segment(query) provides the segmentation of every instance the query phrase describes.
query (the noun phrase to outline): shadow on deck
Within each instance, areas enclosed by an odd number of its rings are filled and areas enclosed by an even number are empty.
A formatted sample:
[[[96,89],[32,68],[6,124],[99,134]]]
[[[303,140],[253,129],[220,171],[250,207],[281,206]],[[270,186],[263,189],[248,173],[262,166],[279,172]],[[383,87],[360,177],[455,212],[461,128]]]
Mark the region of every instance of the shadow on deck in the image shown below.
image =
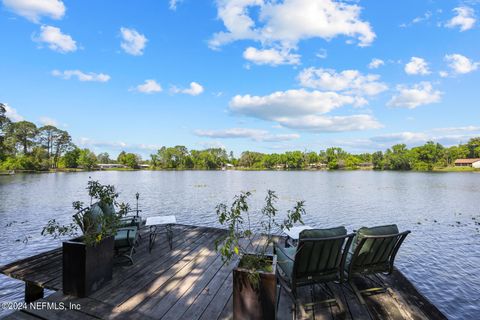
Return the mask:
[[[214,249],[215,240],[225,234],[224,230],[212,228],[181,225],[174,225],[173,249],[170,250],[165,234],[159,235],[152,251],[148,252],[148,236],[146,231],[134,257],[136,264],[130,265],[119,258],[114,268],[113,280],[104,287],[87,298],[76,298],[62,294],[62,256],[61,249],[57,249],[15,262],[0,268],[0,272],[8,276],[25,281],[28,287],[40,287],[53,290],[57,292],[38,302],[64,302],[68,309],[69,303],[81,305],[79,310],[55,310],[28,308],[9,315],[4,319],[168,319],[232,319],[232,270],[237,261],[225,265]],[[367,307],[360,305],[354,294],[345,286],[330,284],[330,288],[334,293],[338,302],[337,306],[325,307],[301,308],[296,318],[307,319],[446,319],[441,312],[414,289],[416,288],[396,269],[392,276],[381,278],[385,285],[389,287],[386,293],[366,297]],[[281,294],[277,319],[292,319],[292,304],[287,295]],[[311,290],[304,290],[303,297],[306,304],[312,300]],[[254,246],[261,244],[265,239],[261,236],[257,236]],[[322,291],[318,287],[313,298],[319,299]],[[367,284],[358,279],[359,288]]]

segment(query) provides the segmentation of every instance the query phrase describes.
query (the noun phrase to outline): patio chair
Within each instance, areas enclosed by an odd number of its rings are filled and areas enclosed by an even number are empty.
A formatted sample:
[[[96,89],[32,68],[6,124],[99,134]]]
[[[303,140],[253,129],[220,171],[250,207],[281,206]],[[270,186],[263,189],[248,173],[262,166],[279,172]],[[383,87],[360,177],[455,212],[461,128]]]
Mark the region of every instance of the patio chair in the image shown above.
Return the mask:
[[[336,300],[327,283],[334,281],[343,282],[343,271],[346,257],[345,253],[348,249],[353,239],[354,234],[347,234],[345,227],[339,227],[328,229],[315,229],[305,230],[300,233],[297,247],[283,248],[279,246],[275,246],[275,251],[277,255],[277,278],[280,285],[277,298],[277,310],[282,288],[286,290],[287,293],[294,303],[294,314],[296,317],[297,307],[299,303],[298,288],[307,285],[311,287],[312,300],[315,293],[315,284],[325,285],[321,289],[326,293],[329,298],[323,301],[313,302],[312,305],[317,304],[327,305],[336,304]]]
[[[139,215],[140,210],[136,209],[138,210],[131,210],[126,212],[127,215],[120,218],[119,224],[119,228],[136,227],[138,231],[144,226],[145,222]],[[114,215],[115,213],[115,206],[112,204],[99,203],[100,206],[105,213]],[[142,239],[141,234],[142,233],[138,232],[138,236],[139,239]],[[134,211],[137,215],[128,215],[129,213],[133,213]]]
[[[117,229],[117,232],[114,239],[114,246],[116,255],[126,257],[131,262],[132,266],[134,262],[133,259],[133,255],[135,252],[135,247],[137,243],[138,231],[137,226],[133,226],[127,227]]]
[[[369,228],[363,227],[358,230],[347,258],[346,269],[348,276],[348,282],[354,291],[361,304],[366,304],[361,294],[372,294],[385,292],[387,288],[383,287],[381,281],[378,277],[378,273],[388,274],[392,273],[396,255],[401,245],[410,231],[399,233],[397,225],[387,225]],[[353,276],[364,276],[379,286],[363,290],[359,290],[352,280]],[[373,277],[377,277],[376,281]]]

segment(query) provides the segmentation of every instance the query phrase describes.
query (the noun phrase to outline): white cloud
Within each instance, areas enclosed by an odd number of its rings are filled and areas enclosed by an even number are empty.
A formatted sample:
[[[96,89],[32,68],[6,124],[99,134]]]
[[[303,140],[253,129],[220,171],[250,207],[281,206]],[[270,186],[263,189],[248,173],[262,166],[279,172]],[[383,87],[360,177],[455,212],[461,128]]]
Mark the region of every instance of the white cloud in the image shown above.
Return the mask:
[[[302,89],[296,90],[278,91],[266,96],[238,95],[234,96],[230,102],[230,109],[236,113],[255,117],[267,120],[273,120],[279,117],[285,117],[300,116],[319,113],[324,114],[342,106],[356,103],[357,99],[353,97],[332,92],[310,91]]]
[[[243,52],[243,57],[247,60],[252,62],[258,65],[269,65],[274,66],[288,64],[293,64],[295,65],[300,63],[300,55],[296,54],[290,53],[290,50],[286,49],[257,49],[253,47],[249,47]]]
[[[419,16],[414,18],[413,20],[408,23],[403,23],[399,26],[403,28],[409,27],[415,24],[423,22],[428,20],[433,16],[432,12],[428,11],[422,16]]]
[[[398,93],[391,98],[387,105],[393,107],[402,107],[410,109],[413,109],[419,106],[424,105],[441,102],[440,101],[443,93],[437,90],[434,90],[430,82],[421,82],[410,87],[403,85],[397,86]]]
[[[163,90],[160,84],[158,84],[155,80],[151,79],[147,79],[144,83],[139,85],[134,88],[130,89],[130,91],[135,91],[143,93],[150,94],[161,92]]]
[[[253,40],[261,43],[265,50],[281,47],[286,50],[296,50],[299,41],[312,38],[321,38],[327,40],[340,36],[344,36],[357,39],[359,46],[368,46],[373,42],[376,36],[369,23],[360,19],[361,8],[357,5],[331,0],[287,0],[282,2],[278,1],[254,0],[217,0],[218,18],[222,20],[226,30],[215,33],[209,41],[209,46],[213,49],[217,49],[223,45],[239,40]],[[258,20],[253,16],[252,12],[258,12]]]
[[[170,91],[173,93],[181,93],[190,95],[195,96],[199,95],[204,92],[204,90],[203,86],[196,82],[191,82],[190,85],[190,87],[185,89],[181,89],[174,86],[175,87],[172,87]]]
[[[184,0],[169,0],[169,9],[175,11],[177,9],[177,5],[181,3]]]
[[[288,141],[300,138],[300,134],[272,134],[265,130],[244,128],[229,128],[231,129],[217,130],[196,130],[194,132],[197,136],[204,137],[220,139],[233,138],[246,138],[250,139],[254,141],[273,142]]]
[[[445,78],[449,76],[449,73],[446,71],[439,71],[439,76],[443,78]]]
[[[370,138],[372,141],[377,142],[386,142],[390,143],[394,142],[398,143],[403,142],[401,143],[423,142],[428,140],[428,135],[424,133],[420,132],[401,132],[399,133],[394,133],[381,135]]]
[[[368,63],[368,68],[371,69],[376,69],[380,67],[381,66],[385,65],[385,62],[382,60],[377,58],[373,58],[369,64]]]
[[[480,136],[480,127],[476,126],[466,126],[463,127],[436,128],[419,132],[412,132],[408,131],[402,132],[385,134],[372,137],[368,140],[371,142],[380,144],[377,147],[389,148],[393,144],[403,143],[410,147],[421,145],[429,141],[434,141],[446,146],[455,145],[466,142],[471,138]]]
[[[5,115],[12,121],[14,122],[23,121],[24,119],[24,117],[19,114],[16,109],[12,107],[5,103],[4,106],[6,111]]]
[[[311,115],[293,118],[278,118],[277,121],[286,127],[294,129],[307,130],[315,132],[334,132],[357,131],[376,129],[383,127],[375,118],[370,115],[362,114],[357,115],[343,116],[333,116]]]
[[[357,70],[345,70],[339,73],[332,69],[312,68],[303,69],[298,76],[299,81],[301,86],[309,88],[319,89],[323,90],[342,91],[349,94],[355,94],[361,96],[365,95],[370,96],[378,95],[380,93],[388,89],[387,85],[379,81],[380,76],[372,74],[363,75]]]
[[[327,50],[322,48],[323,49],[321,49],[317,52],[316,57],[320,58],[318,59],[323,59],[327,58],[328,55]]]
[[[53,70],[51,73],[53,76],[61,78],[67,80],[71,79],[72,77],[76,77],[79,81],[86,82],[105,82],[109,81],[111,77],[107,74],[90,72],[86,73],[85,73],[79,70],[67,70],[61,71],[57,70]]]
[[[453,127],[437,128],[431,130],[434,132],[436,132],[446,134],[455,134],[469,132],[480,132],[480,126],[476,126],[470,125],[468,126],[457,127]]]
[[[66,10],[65,6],[63,2],[59,0],[2,0],[5,7],[17,14],[24,17],[33,22],[38,23],[41,17],[45,16],[49,17],[53,19],[61,19],[64,15]]]
[[[73,52],[77,50],[76,41],[69,35],[62,33],[60,29],[56,27],[44,25],[41,26],[40,35],[37,37],[34,36],[33,40],[39,43],[43,43],[47,45],[51,50],[63,53]]]
[[[453,10],[456,14],[454,17],[445,24],[446,27],[451,28],[459,27],[461,32],[471,29],[474,25],[476,21],[474,9],[466,6],[461,6],[463,7],[458,7],[453,9]]]
[[[476,70],[480,65],[480,62],[474,62],[468,58],[462,55],[458,54],[451,54],[449,55],[445,55],[444,59],[449,65],[453,72],[457,74],[464,74],[469,73]]]
[[[269,121],[273,121],[285,127],[320,132],[326,132],[360,130],[377,128],[381,126],[372,116],[368,115],[338,116],[325,116],[326,113],[346,105],[355,105],[359,103],[363,103],[363,99],[333,92],[311,91],[302,89],[296,90],[278,91],[266,96],[238,95],[231,99],[230,104],[230,110],[234,113]]]
[[[136,56],[143,55],[146,44],[148,40],[145,36],[134,29],[131,29],[122,27],[120,30],[122,39],[121,48],[128,54]]]
[[[54,119],[49,117],[43,116],[39,118],[39,120],[41,124],[47,126],[45,125],[58,126],[58,122]]]
[[[407,74],[412,75],[427,75],[431,73],[428,67],[428,63],[422,58],[416,57],[411,57],[410,62],[406,64],[404,69]]]

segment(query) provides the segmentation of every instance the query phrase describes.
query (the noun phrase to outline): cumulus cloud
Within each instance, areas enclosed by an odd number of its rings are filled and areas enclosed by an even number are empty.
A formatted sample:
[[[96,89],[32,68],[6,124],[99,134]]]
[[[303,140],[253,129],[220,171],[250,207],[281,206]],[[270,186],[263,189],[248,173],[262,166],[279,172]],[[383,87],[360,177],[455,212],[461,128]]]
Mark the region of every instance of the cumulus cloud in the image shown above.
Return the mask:
[[[196,82],[191,82],[189,88],[183,89],[175,87],[176,86],[172,87],[170,91],[173,93],[181,93],[190,95],[195,96],[199,95],[204,92],[204,87],[198,83]]]
[[[281,117],[277,118],[277,121],[286,127],[294,129],[305,130],[316,132],[334,132],[357,131],[382,128],[383,126],[373,116],[365,114],[358,114],[360,115],[338,116],[308,115],[306,116],[290,118],[286,117]]]
[[[35,23],[39,22],[42,16],[49,17],[53,19],[61,19],[64,15],[66,10],[65,6],[63,2],[59,0],[2,0],[4,6],[11,11]]]
[[[163,90],[160,84],[158,84],[155,80],[151,79],[147,79],[144,83],[130,89],[130,91],[135,91],[143,93],[150,94],[161,92]]]
[[[107,74],[90,72],[86,73],[79,70],[67,70],[61,71],[57,70],[53,70],[51,73],[53,76],[68,80],[74,77],[83,82],[105,82],[109,81],[111,77]]]
[[[380,77],[379,75],[370,74],[364,75],[357,70],[346,70],[339,72],[339,73],[332,69],[312,68],[303,69],[298,76],[299,81],[301,86],[316,89],[338,91],[342,91],[348,94],[353,94],[361,96],[365,95],[370,96],[374,96],[388,89],[387,85],[379,81]]]
[[[456,15],[444,25],[449,28],[454,28],[459,27],[461,32],[471,29],[474,25],[476,21],[474,9],[466,6],[462,6],[453,9]]]
[[[271,142],[289,141],[300,138],[300,134],[272,134],[265,130],[245,128],[228,128],[230,129],[218,130],[195,130],[195,135],[202,137],[214,138],[218,139],[233,138],[247,138],[254,141]]]
[[[413,109],[419,106],[428,104],[437,103],[441,101],[441,97],[443,93],[437,90],[434,90],[430,82],[421,82],[410,87],[403,85],[397,86],[397,94],[393,96],[387,104],[388,106],[395,107],[401,107],[411,109]]]
[[[16,109],[12,107],[5,103],[4,106],[6,111],[5,115],[12,121],[14,122],[23,121],[24,119],[24,117],[19,114]]]
[[[402,23],[400,26],[400,27],[405,28],[422,22],[427,21],[433,16],[432,12],[428,11],[424,13],[424,15],[416,17],[411,21],[407,23]]]
[[[58,122],[54,119],[46,116],[43,116],[39,118],[39,122],[43,125],[45,125],[58,126]]]
[[[253,47],[249,47],[243,52],[243,57],[247,60],[255,64],[260,65],[269,65],[274,66],[287,64],[291,64],[295,65],[300,63],[300,55],[296,54],[290,53],[290,50],[284,49],[257,49]]]
[[[476,70],[480,65],[480,62],[474,62],[470,59],[460,54],[452,54],[448,55],[445,55],[444,59],[448,64],[452,71],[456,74],[464,74],[469,73]]]
[[[361,8],[354,4],[350,4],[329,0],[289,0],[281,2],[268,2],[261,0],[217,0],[218,16],[224,23],[226,31],[215,33],[210,41],[211,47],[217,47],[233,41],[247,39],[256,40],[264,42],[280,42],[288,47],[294,47],[300,40],[317,37],[329,40],[340,35],[358,39],[360,46],[367,46],[371,44],[376,36],[369,23],[360,19]],[[261,27],[256,25],[254,18],[250,15],[251,7],[259,7],[259,21],[264,23]]]
[[[411,146],[421,145],[429,141],[437,142],[447,146],[452,145],[456,145],[460,143],[468,141],[470,138],[477,137],[480,133],[480,127],[476,126],[466,126],[462,127],[433,128],[433,129],[417,132],[406,131],[404,132],[390,133],[372,137],[368,139],[370,142],[377,143],[379,147],[383,147],[387,148],[394,144],[402,143]]]
[[[410,61],[406,64],[404,69],[407,74],[412,75],[427,75],[431,73],[428,67],[428,63],[422,58],[416,57],[411,57]]]
[[[60,28],[55,27],[51,26],[43,25],[40,30],[38,37],[34,35],[33,40],[41,44],[46,44],[51,50],[63,53],[73,52],[77,50],[76,41],[69,35],[61,32]]]
[[[131,55],[138,56],[143,55],[146,44],[148,40],[144,35],[133,29],[122,27],[120,30],[122,38],[121,47],[125,52]]]
[[[175,11],[177,9],[177,5],[181,3],[184,0],[169,0],[169,9]]]
[[[373,58],[369,64],[368,63],[368,68],[371,69],[376,69],[380,67],[381,66],[385,65],[385,62],[382,60],[377,58]]]
[[[296,50],[299,41],[313,38],[319,38],[330,40],[339,36],[344,36],[358,40],[358,46],[369,46],[374,40],[376,36],[369,23],[360,18],[361,8],[357,5],[331,0],[312,0],[308,1],[302,0],[271,1],[261,0],[217,0],[217,7],[218,17],[224,24],[226,30],[215,33],[209,41],[209,46],[213,49],[217,49],[226,44],[239,40],[253,40],[261,43],[263,47],[262,51],[280,47],[286,50]],[[291,57],[282,61],[296,61],[300,57]],[[271,55],[275,52],[262,52]],[[253,12],[259,12],[254,17]],[[251,49],[250,54],[255,52]]]
[[[281,117],[301,116],[316,113],[324,114],[345,105],[354,104],[358,101],[357,98],[332,92],[310,91],[300,89],[296,90],[278,91],[266,96],[238,95],[234,96],[230,102],[230,109],[235,113],[251,116],[267,120],[272,120]]]
[[[328,54],[327,50],[322,48],[323,49],[318,50],[317,54],[316,55],[319,59],[323,59],[327,58]]]
[[[273,121],[285,127],[321,132],[326,132],[360,130],[377,128],[381,126],[372,116],[368,115],[338,116],[326,116],[325,114],[346,105],[355,105],[360,103],[364,103],[364,99],[341,94],[335,92],[309,91],[304,89],[296,90],[278,91],[266,96],[238,95],[232,98],[230,102],[230,109],[233,113],[252,117],[264,120]]]

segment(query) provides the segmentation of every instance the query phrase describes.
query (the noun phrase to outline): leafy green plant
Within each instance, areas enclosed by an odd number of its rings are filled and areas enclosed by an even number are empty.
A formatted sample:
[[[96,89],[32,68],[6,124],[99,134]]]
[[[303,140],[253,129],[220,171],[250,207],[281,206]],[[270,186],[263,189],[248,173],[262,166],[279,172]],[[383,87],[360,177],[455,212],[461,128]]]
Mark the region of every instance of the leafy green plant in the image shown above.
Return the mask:
[[[265,199],[265,204],[261,211],[260,230],[253,230],[251,222],[251,216],[247,199],[251,196],[251,192],[243,192],[235,196],[231,206],[223,203],[216,206],[216,211],[220,224],[227,226],[227,236],[216,242],[216,251],[220,253],[224,262],[228,262],[236,256],[240,257],[239,267],[246,269],[250,271],[248,276],[251,283],[256,287],[259,282],[259,271],[271,271],[271,261],[268,255],[268,248],[273,244],[274,236],[285,229],[289,230],[295,223],[299,223],[303,224],[302,217],[305,213],[305,201],[298,201],[292,209],[287,211],[285,219],[279,224],[276,220],[278,210],[275,205],[278,198],[274,191],[268,190]],[[253,253],[248,251],[246,248],[254,246],[254,241],[255,233],[260,233],[267,238],[264,243]],[[246,240],[247,243],[241,244],[242,240]]]
[[[56,238],[67,236],[77,236],[79,228],[82,233],[84,243],[89,246],[93,246],[105,238],[115,235],[120,222],[120,218],[124,216],[130,209],[129,204],[123,203],[119,203],[116,199],[120,196],[113,185],[102,185],[97,181],[89,180],[87,188],[90,199],[90,204],[86,206],[83,202],[79,201],[72,202],[72,206],[76,212],[73,216],[73,222],[66,225],[61,225],[54,219],[48,221],[41,233],[43,235],[50,235]],[[97,201],[102,210],[102,214],[94,214],[91,206]],[[108,214],[102,209],[112,207],[117,209],[114,214]]]

